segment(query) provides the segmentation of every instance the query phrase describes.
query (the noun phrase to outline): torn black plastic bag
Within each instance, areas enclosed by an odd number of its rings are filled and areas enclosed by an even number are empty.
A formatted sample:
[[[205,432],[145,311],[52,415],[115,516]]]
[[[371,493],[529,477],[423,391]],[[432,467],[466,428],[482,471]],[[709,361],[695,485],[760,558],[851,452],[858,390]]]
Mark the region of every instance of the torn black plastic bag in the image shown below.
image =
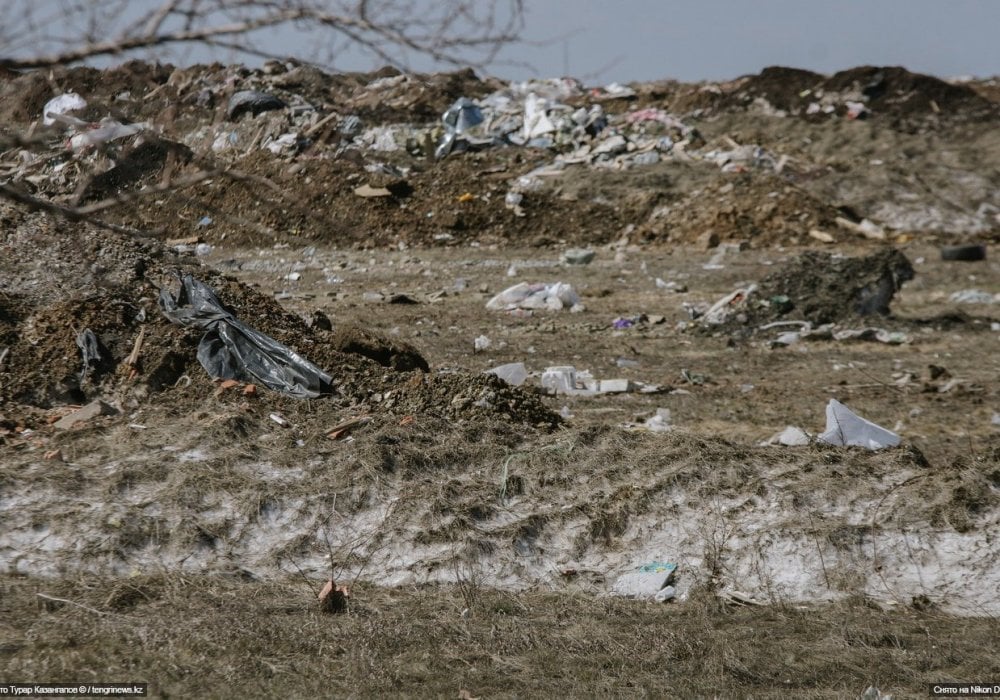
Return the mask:
[[[197,355],[199,362],[212,377],[245,381],[254,380],[269,388],[297,398],[312,398],[331,392],[331,377],[284,345],[242,323],[222,303],[211,288],[187,273],[182,280],[182,287],[176,299],[165,289],[160,290],[159,303],[164,315],[173,322],[184,326],[200,328],[206,331],[199,344]]]

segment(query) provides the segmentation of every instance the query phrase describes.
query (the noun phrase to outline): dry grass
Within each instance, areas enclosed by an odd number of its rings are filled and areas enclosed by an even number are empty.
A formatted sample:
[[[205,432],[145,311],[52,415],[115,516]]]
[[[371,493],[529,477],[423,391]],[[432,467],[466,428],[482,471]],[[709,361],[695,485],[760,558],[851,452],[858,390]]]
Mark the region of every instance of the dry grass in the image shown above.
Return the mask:
[[[946,680],[988,680],[1000,676],[999,629],[994,620],[957,619],[927,611],[884,612],[857,600],[808,610],[785,607],[726,608],[702,591],[682,604],[664,605],[568,594],[512,594],[479,588],[472,597],[461,586],[402,589],[358,588],[348,615],[319,613],[314,592],[304,581],[261,583],[214,577],[167,576],[115,580],[85,579],[53,581],[10,577],[1,579],[0,662],[8,679],[148,680],[156,697],[457,697],[462,688],[482,697],[690,697],[694,696],[831,698],[856,697],[870,684],[903,697],[924,695],[926,684]],[[71,600],[78,605],[46,601],[39,593]]]

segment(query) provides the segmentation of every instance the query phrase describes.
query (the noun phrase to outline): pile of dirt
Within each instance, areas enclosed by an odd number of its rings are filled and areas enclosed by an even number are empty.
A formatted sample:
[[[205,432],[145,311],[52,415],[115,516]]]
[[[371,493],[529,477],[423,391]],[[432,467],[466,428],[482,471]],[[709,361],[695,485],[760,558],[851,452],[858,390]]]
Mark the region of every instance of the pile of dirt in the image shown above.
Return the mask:
[[[700,331],[723,331],[739,336],[754,335],[760,328],[776,322],[799,322],[813,326],[832,324],[874,316],[885,317],[890,315],[890,303],[904,283],[914,278],[915,272],[908,258],[896,248],[885,248],[867,256],[851,257],[818,251],[806,251],[765,277],[757,284],[739,289],[721,299],[701,317]]]
[[[994,121],[1000,118],[1000,106],[980,95],[972,86],[947,82],[936,77],[912,72],[898,66],[884,67],[864,66],[838,72],[823,83],[823,90],[859,90],[865,98],[865,102],[875,115],[886,115],[893,125],[905,129],[927,123],[929,118],[939,119],[943,123]]]
[[[424,76],[386,69],[372,73],[330,74],[308,66],[270,61],[262,70],[218,65],[184,68],[133,61],[114,69],[64,68],[0,80],[0,96],[8,134],[31,133],[42,141],[0,163],[15,184],[30,193],[77,205],[124,196],[124,202],[101,210],[108,220],[170,239],[197,237],[212,244],[251,245],[310,241],[365,248],[476,243],[543,246],[564,241],[603,245],[632,224],[650,241],[691,242],[709,230],[724,238],[806,245],[811,227],[837,234],[831,223],[836,207],[855,206],[860,217],[892,219],[885,200],[903,200],[904,192],[881,196],[894,186],[888,166],[868,172],[872,163],[911,153],[892,140],[922,124],[990,123],[1000,108],[966,84],[953,84],[896,68],[859,67],[827,77],[806,71],[776,67],[727,83],[695,86],[669,82],[635,86],[627,99],[606,99],[572,81],[539,81],[538,90],[567,91],[566,103],[585,110],[600,109],[609,120],[587,157],[573,156],[579,143],[563,133],[537,142],[540,147],[489,145],[436,160],[433,149],[442,132],[441,114],[459,97],[479,98],[505,87],[468,70]],[[89,105],[75,116],[92,122],[109,116],[124,123],[148,122],[150,131],[89,150],[66,151],[66,128],[37,126],[45,101],[70,89],[85,96]],[[990,194],[969,174],[977,190],[966,196],[947,189],[942,202],[906,202],[929,227],[984,230],[990,228]],[[842,158],[843,130],[849,101],[865,103],[875,142],[885,148],[872,160],[867,136],[854,159]],[[804,132],[793,140],[771,121],[743,137],[738,128],[716,135],[710,147],[703,139],[720,117],[745,119],[751,113],[790,116]],[[278,98],[285,108],[234,118],[226,112],[229,99],[238,90],[258,90]],[[674,167],[677,178],[711,182],[662,191],[657,174]],[[548,168],[547,177],[531,176],[513,207],[506,199],[524,176]],[[980,168],[966,151],[947,172]],[[625,150],[611,158],[592,149],[607,147],[626,136]],[[590,180],[590,191],[573,194],[567,180]],[[717,178],[719,167],[747,175],[743,179]],[[153,196],[129,196],[150,185],[164,188]],[[822,145],[818,163],[802,143]],[[730,164],[713,157],[729,150],[739,154]],[[986,139],[968,152],[988,153],[992,143]],[[641,107],[651,108],[632,121],[623,114]],[[682,123],[661,108],[688,115]],[[509,88],[516,109],[521,93]],[[556,155],[574,163],[562,169]],[[880,139],[879,128],[896,136]],[[837,185],[842,179],[865,186]]]
[[[780,299],[770,306],[781,317],[806,320],[817,325],[859,316],[889,315],[889,303],[905,282],[914,279],[915,272],[910,262],[904,254],[895,248],[886,248],[868,256],[851,258],[815,251],[808,251],[762,280],[759,286],[759,298],[766,300]]]
[[[841,71],[830,76],[793,68],[774,66],[740,80],[730,91],[724,91],[712,105],[715,110],[745,107],[767,107],[816,121],[847,115],[847,101],[856,101],[864,104],[868,110],[867,117],[884,121],[892,128],[907,132],[941,125],[1000,120],[1000,108],[970,85],[950,83],[935,77],[912,72],[897,66],[863,66]],[[825,99],[833,110],[810,109],[810,105],[818,105]]]
[[[777,244],[800,245],[810,242],[809,231],[816,229],[838,236],[836,218],[842,214],[833,206],[823,202],[800,187],[777,176],[758,173],[720,174],[705,186],[682,195],[679,201],[654,209],[647,222],[636,229],[639,236],[643,240],[691,244],[707,233],[713,233],[721,240],[746,240],[755,245],[773,245]]]
[[[277,302],[236,281],[164,248],[160,243],[89,225],[55,220],[46,215],[11,211],[4,218],[17,224],[1,231],[0,245],[5,253],[0,264],[0,337],[5,346],[0,372],[0,400],[5,414],[28,416],[28,428],[42,419],[39,411],[101,399],[111,401],[121,408],[135,408],[156,394],[156,401],[170,403],[177,388],[199,378],[196,389],[212,391],[196,355],[201,332],[168,322],[157,305],[159,289],[177,290],[180,274],[191,273],[213,288],[221,300],[240,319],[331,371],[334,395],[325,400],[333,407],[352,406],[363,412],[392,411],[439,415],[458,420],[490,416],[551,427],[560,421],[535,395],[507,386],[494,377],[451,375],[441,378],[423,376],[429,365],[416,349],[404,342],[385,339],[374,332],[347,327],[331,332],[309,327],[302,319],[283,310]],[[278,396],[264,391],[263,401],[276,401]],[[92,339],[85,357],[86,336]],[[403,397],[390,399],[393,390]]]
[[[493,152],[460,154],[434,165],[409,162],[407,176],[389,181],[373,173],[365,158],[303,158],[293,165],[262,150],[232,163],[237,172],[254,174],[250,178],[220,176],[188,190],[167,193],[153,200],[142,198],[131,209],[118,215],[120,223],[144,230],[161,230],[165,237],[199,236],[209,242],[230,245],[268,245],[278,241],[315,242],[367,248],[430,245],[456,245],[473,241],[483,244],[542,245],[569,239],[598,244],[608,242],[630,219],[630,211],[611,203],[568,201],[548,191],[527,194],[519,217],[504,204],[510,181],[532,168],[521,155],[507,148]],[[363,198],[354,191],[363,185],[395,188],[399,194]],[[196,223],[206,215],[215,219],[210,227],[198,228]],[[194,173],[198,166],[193,164],[177,175]]]

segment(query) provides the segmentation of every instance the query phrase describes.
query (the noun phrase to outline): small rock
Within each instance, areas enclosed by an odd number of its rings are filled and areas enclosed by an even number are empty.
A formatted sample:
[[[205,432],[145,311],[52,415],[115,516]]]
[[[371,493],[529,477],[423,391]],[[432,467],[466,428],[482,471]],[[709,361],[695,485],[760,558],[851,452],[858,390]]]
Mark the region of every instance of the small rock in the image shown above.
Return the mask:
[[[591,249],[573,248],[563,252],[561,258],[563,262],[569,265],[586,265],[593,261],[595,255],[595,251]]]
[[[697,237],[695,244],[699,249],[708,250],[718,247],[720,240],[718,235],[713,231],[706,231]]]
[[[71,428],[79,424],[93,419],[102,415],[114,415],[118,412],[115,408],[100,400],[95,400],[89,404],[61,418],[54,424],[57,429],[66,430]]]

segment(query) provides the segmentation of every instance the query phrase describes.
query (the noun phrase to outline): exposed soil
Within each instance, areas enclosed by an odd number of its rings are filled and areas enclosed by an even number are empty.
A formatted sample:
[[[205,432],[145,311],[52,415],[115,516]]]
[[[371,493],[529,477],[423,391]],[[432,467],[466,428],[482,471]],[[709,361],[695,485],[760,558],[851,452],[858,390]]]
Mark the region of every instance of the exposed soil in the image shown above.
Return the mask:
[[[1000,515],[998,263],[941,261],[941,243],[993,242],[1000,231],[1000,140],[991,81],[952,84],[896,68],[861,67],[829,76],[778,67],[718,85],[648,84],[613,99],[564,81],[536,84],[536,91],[562,90],[573,109],[600,104],[610,123],[603,135],[559,134],[550,143],[477,145],[435,160],[443,113],[459,96],[486,100],[505,85],[470,73],[329,75],[305,66],[179,68],[132,63],[113,70],[69,69],[0,78],[0,134],[38,134],[42,142],[0,153],[0,180],[60,206],[91,206],[88,223],[0,203],[0,638],[2,665],[19,678],[76,677],[89,668],[151,682],[154,695],[272,695],[451,695],[858,696],[870,685],[901,696],[924,694],[928,683],[996,677]],[[308,400],[209,376],[196,356],[204,331],[169,322],[156,301],[188,272],[211,287],[234,316],[328,372],[332,391]],[[63,128],[33,126],[47,100],[69,88],[87,96],[86,120],[150,121],[153,132],[70,153]],[[774,437],[791,425],[819,435],[832,397],[901,437],[901,446],[878,451],[816,443],[784,447]],[[519,282],[572,284],[581,302],[571,310],[487,310],[490,297]],[[625,601],[614,594],[618,578],[649,562],[677,562],[675,602]],[[544,369],[569,364],[599,380],[628,379],[624,392],[552,395],[539,386]],[[274,94],[287,107],[228,119],[228,97],[249,88]],[[346,616],[321,614],[315,593],[329,576],[353,589]],[[530,375],[515,387],[488,371],[520,361]],[[561,261],[565,249],[590,246],[595,258],[583,266]],[[64,419],[99,399],[101,412],[66,428]],[[606,158],[599,150],[621,134],[632,142]],[[865,118],[847,118],[847,101],[866,105]]]

